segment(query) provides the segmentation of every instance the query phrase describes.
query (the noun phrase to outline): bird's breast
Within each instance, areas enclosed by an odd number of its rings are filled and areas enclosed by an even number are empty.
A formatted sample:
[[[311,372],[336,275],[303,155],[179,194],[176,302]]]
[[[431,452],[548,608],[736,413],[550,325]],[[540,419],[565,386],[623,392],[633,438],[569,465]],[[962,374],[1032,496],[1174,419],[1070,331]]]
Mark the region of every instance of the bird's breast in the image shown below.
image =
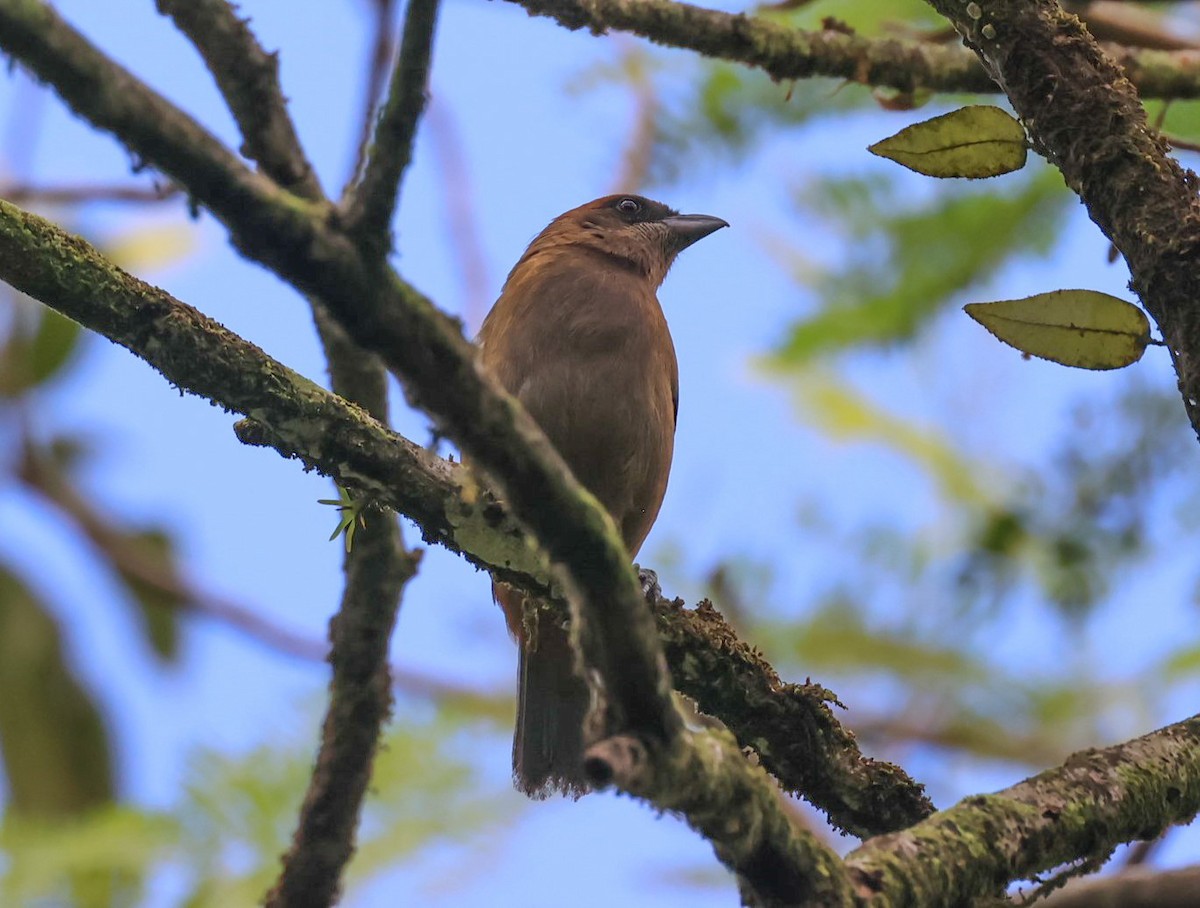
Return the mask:
[[[673,450],[677,370],[673,344],[652,286],[623,274],[582,275],[569,272],[536,286],[507,286],[483,333],[484,361],[509,391],[519,398],[582,483],[605,505],[620,527],[628,548],[636,552],[653,522],[665,492]]]

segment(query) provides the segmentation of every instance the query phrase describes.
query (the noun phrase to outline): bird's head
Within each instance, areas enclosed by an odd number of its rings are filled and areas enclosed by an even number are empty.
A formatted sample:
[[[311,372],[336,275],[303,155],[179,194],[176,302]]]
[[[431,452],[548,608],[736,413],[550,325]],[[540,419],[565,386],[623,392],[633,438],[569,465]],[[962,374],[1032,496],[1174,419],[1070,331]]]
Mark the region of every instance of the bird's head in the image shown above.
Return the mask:
[[[657,286],[663,279],[677,255],[689,246],[728,224],[723,219],[706,215],[690,214],[682,215],[664,204],[633,194],[617,194],[594,200],[559,216],[532,242],[522,261],[542,251],[576,249],[608,258],[615,264],[641,272]]]

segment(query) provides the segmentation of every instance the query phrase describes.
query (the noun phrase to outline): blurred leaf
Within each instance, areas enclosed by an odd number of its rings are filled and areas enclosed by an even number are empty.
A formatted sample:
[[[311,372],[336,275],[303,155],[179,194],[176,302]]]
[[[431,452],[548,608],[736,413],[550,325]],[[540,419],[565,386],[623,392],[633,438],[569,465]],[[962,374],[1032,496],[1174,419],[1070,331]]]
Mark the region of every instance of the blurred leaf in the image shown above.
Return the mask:
[[[793,662],[806,673],[847,679],[848,687],[839,682],[838,691],[876,717],[858,716],[852,727],[890,742],[921,742],[966,752],[979,757],[1048,764],[1096,739],[1096,717],[1116,700],[1115,689],[1097,683],[1094,678],[1054,679],[1052,671],[1039,676],[1015,675],[991,660],[986,645],[974,648],[950,622],[932,633],[884,619],[868,619],[861,604],[844,594],[833,593],[813,616],[801,622],[761,622],[748,631],[752,639],[767,641],[768,656],[774,655],[781,670]],[[864,696],[860,688],[871,680],[887,682]],[[1141,693],[1146,702],[1153,701],[1157,688],[1149,686]],[[1134,694],[1124,689],[1125,700],[1135,702]]]
[[[166,530],[157,528],[128,528],[116,522],[77,486],[71,475],[72,466],[82,447],[78,440],[67,437],[56,437],[48,444],[26,444],[20,470],[26,486],[55,505],[67,520],[91,541],[104,567],[115,575],[137,608],[137,615],[153,652],[166,662],[178,656],[179,644],[180,606],[186,604],[191,591],[181,579],[173,539]]]
[[[153,652],[164,661],[173,661],[179,655],[181,606],[186,604],[179,590],[179,571],[173,538],[164,529],[151,528],[142,530],[115,531],[112,544],[123,547],[137,565],[137,571],[118,561],[111,564],[137,606],[140,621]],[[155,577],[162,578],[166,583],[154,582]]]
[[[1168,102],[1160,100],[1146,100],[1144,104],[1148,120],[1153,124],[1157,124],[1161,118],[1161,130],[1171,136],[1191,141],[1200,141],[1200,100],[1172,100]]]
[[[959,649],[913,638],[889,629],[869,627],[861,612],[836,594],[810,618],[798,624],[759,623],[754,628],[755,638],[771,641],[771,649],[777,651],[784,649],[808,671],[831,671],[843,675],[859,672],[883,672],[897,677],[954,686],[982,682],[992,677],[992,670],[983,662]]]
[[[368,797],[358,832],[355,858],[347,870],[351,887],[435,844],[470,843],[474,853],[482,834],[512,820],[525,801],[511,796],[507,772],[495,775],[503,789],[492,788],[477,764],[478,747],[462,745],[478,735],[494,733],[494,722],[480,722],[472,709],[439,709],[435,715],[406,714],[380,742]],[[193,758],[186,802],[181,809],[184,850],[180,857],[194,883],[185,904],[192,908],[220,908],[257,903],[278,874],[278,862],[290,839],[312,768],[311,742],[294,747],[262,746],[239,758],[205,752]]]
[[[141,905],[140,881],[175,847],[180,834],[177,823],[165,815],[141,812],[128,807],[108,806],[67,821],[56,822],[7,816],[0,830],[0,846],[9,858],[7,872],[0,876],[0,902],[6,905],[69,905],[79,908]]]
[[[77,348],[82,329],[77,323],[47,307],[39,307],[41,311],[40,323],[30,345],[30,376],[33,384],[41,384],[57,374],[68,361],[71,355]]]
[[[83,335],[79,325],[54,311],[25,297],[17,299],[9,334],[0,347],[0,396],[15,397],[60,375],[78,348]]]
[[[1069,366],[1095,370],[1123,368],[1140,359],[1150,338],[1150,326],[1147,317],[1137,306],[1104,293],[1086,290],[1058,290],[1017,300],[967,304],[964,310],[998,339],[1024,353]]]
[[[1200,673],[1200,645],[1190,643],[1169,655],[1163,663],[1160,670],[1165,681],[1176,681],[1192,677]]]
[[[971,461],[952,448],[948,439],[940,436],[932,429],[923,429],[882,409],[833,376],[821,376],[809,370],[795,380],[794,387],[807,413],[816,425],[835,439],[878,442],[911,459],[924,469],[939,486],[947,499],[977,506],[993,499],[995,495],[982,487],[976,476],[985,468]]]
[[[941,192],[934,202],[914,212],[895,212],[896,201],[876,184],[861,184],[862,192],[841,195],[852,207],[844,216],[870,235],[854,245],[852,257],[841,267],[818,276],[816,286],[825,304],[821,311],[796,323],[774,357],[781,366],[798,366],[817,356],[910,338],[958,293],[990,277],[1002,265],[1018,254],[1047,251],[1052,245],[1067,199],[1059,176],[1049,168],[1041,168],[1022,188],[991,192],[956,187]],[[825,204],[830,204],[830,188],[823,184],[816,189]]]
[[[893,36],[898,25],[909,31],[944,29],[946,24],[927,4],[918,0],[814,0],[797,6],[780,14],[767,13],[768,16],[781,18],[798,27],[818,31],[823,30],[826,18],[833,17],[851,26],[857,34],[873,36]]]
[[[661,102],[651,159],[652,180],[665,184],[715,160],[745,159],[755,143],[772,138],[783,129],[792,130],[816,118],[866,106],[875,107],[870,92],[861,86],[840,87],[834,80],[808,79],[782,86],[762,72],[731,63],[691,61],[658,77],[656,97]]]
[[[177,263],[188,256],[196,247],[196,231],[186,223],[158,223],[150,226],[140,227],[118,236],[109,236],[97,241],[97,245],[108,258],[123,269],[135,273],[157,269]]]
[[[1021,124],[1000,108],[988,105],[972,105],[913,125],[867,148],[871,153],[891,160],[920,174],[939,178],[956,177],[975,179],[991,177],[1022,169],[1027,159],[1027,141]]]
[[[0,754],[3,758],[11,807],[14,813],[31,818],[57,818],[74,816],[111,801],[115,790],[108,732],[92,696],[76,678],[66,660],[57,623],[34,593],[4,567],[0,567],[0,702]]]
[[[419,735],[389,734],[377,756],[371,787],[380,794],[367,802],[362,828],[372,833],[359,845],[352,873],[356,880],[382,870],[434,841],[471,846],[473,856],[485,842],[484,833],[513,822],[528,802],[511,796],[507,771],[499,774],[500,790],[487,787],[478,765],[464,756],[480,753],[480,738],[496,733],[497,727],[493,722],[479,723],[470,713],[444,709]],[[472,872],[465,868],[456,883],[468,883]],[[507,738],[511,727],[507,716],[501,733]],[[431,748],[430,737],[442,744]]]

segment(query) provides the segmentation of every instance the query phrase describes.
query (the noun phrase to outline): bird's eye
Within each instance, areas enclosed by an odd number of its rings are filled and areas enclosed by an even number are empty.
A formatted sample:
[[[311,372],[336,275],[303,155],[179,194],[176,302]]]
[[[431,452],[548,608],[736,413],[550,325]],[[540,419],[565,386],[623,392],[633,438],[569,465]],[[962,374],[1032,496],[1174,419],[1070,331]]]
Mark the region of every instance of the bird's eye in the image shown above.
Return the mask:
[[[631,214],[639,212],[642,206],[636,199],[630,198],[623,198],[617,203],[616,207],[621,213]]]

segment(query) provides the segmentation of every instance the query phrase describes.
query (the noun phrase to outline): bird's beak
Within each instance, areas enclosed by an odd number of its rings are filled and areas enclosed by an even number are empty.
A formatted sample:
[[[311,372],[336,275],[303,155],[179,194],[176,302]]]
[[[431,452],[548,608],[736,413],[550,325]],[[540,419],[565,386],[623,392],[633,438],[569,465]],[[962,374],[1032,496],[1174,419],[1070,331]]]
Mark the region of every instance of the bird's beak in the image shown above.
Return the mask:
[[[661,223],[668,227],[676,246],[676,251],[681,251],[719,229],[730,225],[721,218],[706,215],[692,214],[685,215],[674,215],[663,219]]]

